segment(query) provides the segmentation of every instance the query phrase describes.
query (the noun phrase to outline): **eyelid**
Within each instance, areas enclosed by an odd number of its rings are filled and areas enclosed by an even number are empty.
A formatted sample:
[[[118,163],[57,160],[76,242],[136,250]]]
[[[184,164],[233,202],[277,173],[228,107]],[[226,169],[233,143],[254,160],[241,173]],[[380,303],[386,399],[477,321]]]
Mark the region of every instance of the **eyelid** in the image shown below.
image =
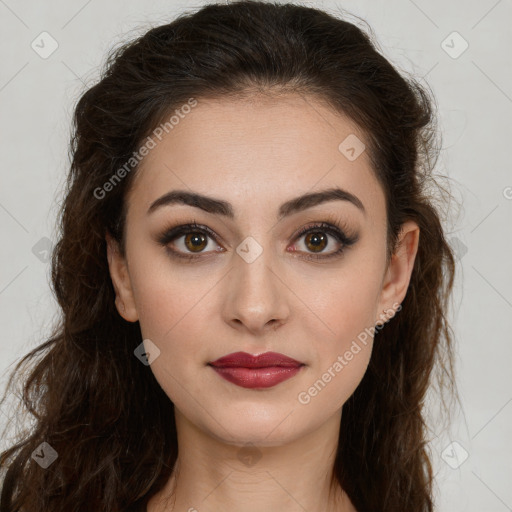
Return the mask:
[[[305,234],[305,233],[314,228],[339,231],[346,242],[349,243],[357,241],[358,235],[354,229],[349,226],[345,219],[340,216],[325,215],[319,220],[313,220],[306,221],[305,225],[297,230],[293,236],[294,239]]]
[[[333,217],[332,214],[321,216],[325,220],[317,221],[311,220],[295,232],[292,236],[293,244],[310,232],[325,230],[342,245],[341,249],[332,253],[320,254],[308,253],[302,258],[316,260],[327,259],[341,253],[346,249],[358,241],[359,235],[350,228],[343,218],[339,217]],[[196,232],[204,233],[218,245],[221,245],[220,241],[221,237],[206,225],[198,224],[195,219],[190,222],[181,222],[165,229],[161,235],[157,237],[157,241],[162,245],[167,246],[173,241],[191,232],[198,231]],[[176,257],[186,259],[199,259],[206,258],[211,255],[212,251],[195,253],[190,252],[184,253],[168,248]]]

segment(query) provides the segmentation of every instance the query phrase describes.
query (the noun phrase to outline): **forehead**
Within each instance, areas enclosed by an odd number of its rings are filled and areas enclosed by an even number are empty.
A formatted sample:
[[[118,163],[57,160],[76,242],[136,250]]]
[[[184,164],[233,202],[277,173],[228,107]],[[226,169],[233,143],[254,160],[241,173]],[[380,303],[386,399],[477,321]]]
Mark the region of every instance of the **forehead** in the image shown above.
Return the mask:
[[[129,209],[147,210],[152,202],[163,194],[175,189],[184,189],[229,200],[237,210],[258,203],[261,208],[274,208],[286,200],[308,192],[338,186],[359,197],[367,210],[377,210],[385,208],[382,192],[370,166],[369,156],[364,148],[365,138],[360,128],[347,117],[333,110],[315,98],[296,94],[275,97],[256,95],[243,99],[198,99],[197,105],[161,137],[161,141],[153,137],[157,145],[143,158],[128,196]],[[361,155],[354,158],[349,146]]]

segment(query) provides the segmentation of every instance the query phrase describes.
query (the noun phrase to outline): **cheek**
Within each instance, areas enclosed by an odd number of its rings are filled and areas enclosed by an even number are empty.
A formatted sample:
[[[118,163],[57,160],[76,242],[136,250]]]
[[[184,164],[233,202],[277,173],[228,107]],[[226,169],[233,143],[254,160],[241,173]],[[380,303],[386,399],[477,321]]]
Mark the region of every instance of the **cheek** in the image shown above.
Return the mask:
[[[303,406],[309,406],[305,409],[312,414],[312,411],[321,411],[321,415],[330,415],[339,410],[354,392],[365,375],[371,356],[373,344],[373,332],[369,329],[361,328],[365,315],[355,313],[352,317],[342,316],[347,320],[342,324],[338,322],[336,339],[331,341],[317,340],[315,355],[304,383],[297,395],[297,402]]]
[[[379,283],[381,279],[380,270],[374,265],[361,263],[356,265],[349,265],[329,279],[322,281],[322,286],[318,286],[314,294],[309,294],[308,306],[309,312],[304,321],[308,323],[311,330],[310,334],[317,332],[316,339],[324,337],[328,343],[321,344],[341,350],[361,333],[374,326],[377,318],[377,307],[380,291]]]
[[[380,290],[378,286],[380,279],[379,269],[369,263],[351,266],[350,270],[340,272],[335,280],[311,297],[310,312],[303,317],[302,333],[306,333],[308,339],[315,340],[315,349],[312,353],[311,370],[307,383],[308,387],[304,387],[298,397],[298,402],[304,405],[315,403],[314,407],[334,412],[342,406],[355,390],[365,374],[371,355],[376,315],[376,305]]]
[[[149,339],[159,348],[159,353],[148,368],[152,373],[172,402],[186,409],[191,396],[200,396],[203,391],[200,380],[196,380],[194,376],[199,375],[208,359],[205,350],[205,336],[209,331],[203,326],[208,325],[205,308],[208,303],[208,288],[205,281],[199,279],[192,281],[184,277],[157,275],[148,276],[137,285],[134,295],[139,315],[139,323],[143,339]]]
[[[297,395],[297,402],[303,406],[310,406],[309,410],[313,409],[321,411],[323,415],[330,415],[339,410],[355,391],[365,374],[371,356],[372,346],[372,341],[369,337],[364,343],[354,340],[322,362],[312,373],[306,385]]]
[[[212,306],[211,295],[219,278],[211,273],[203,272],[200,276],[191,266],[185,269],[160,256],[153,258],[152,264],[141,263],[142,254],[134,254],[131,277],[135,303],[139,318],[140,327],[143,339],[149,339],[160,349],[160,355],[150,367],[155,371],[165,369],[179,374],[188,369],[196,371],[199,364],[206,363],[205,337],[208,333],[209,317]]]
[[[194,335],[194,328],[199,328],[198,316],[204,313],[205,309],[203,301],[208,301],[205,287],[197,282],[191,283],[178,279],[172,279],[167,278],[153,281],[147,279],[139,286],[134,294],[142,335],[146,338],[153,339],[164,348],[177,344],[186,336],[188,346],[198,337]]]
[[[204,281],[189,270],[184,270],[183,267],[171,261],[164,248],[147,241],[142,244],[128,243],[130,278],[136,308],[143,337],[157,340],[161,340],[170,335],[179,327],[180,320],[185,318],[201,300],[202,295],[204,295],[203,286]],[[148,235],[142,229],[134,232],[129,241],[138,239],[145,240]]]

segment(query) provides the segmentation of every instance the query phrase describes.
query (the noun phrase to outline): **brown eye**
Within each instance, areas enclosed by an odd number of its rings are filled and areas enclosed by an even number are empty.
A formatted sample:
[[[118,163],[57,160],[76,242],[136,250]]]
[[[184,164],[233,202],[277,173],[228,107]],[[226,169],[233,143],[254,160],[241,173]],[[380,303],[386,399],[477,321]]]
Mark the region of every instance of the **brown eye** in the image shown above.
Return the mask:
[[[206,249],[215,249],[220,250],[215,233],[205,226],[195,223],[180,225],[169,229],[159,237],[159,243],[167,248],[168,252],[173,256],[188,259],[198,258],[207,255],[210,251]]]
[[[180,225],[169,229],[158,237],[158,241],[167,251],[171,256],[191,261],[198,260],[203,257],[207,257],[213,253],[226,252],[219,244],[216,234],[209,228],[195,222],[184,225]],[[317,260],[338,257],[342,255],[345,249],[356,243],[359,237],[357,234],[347,235],[338,226],[324,222],[312,226],[304,227],[294,238],[300,241],[292,251],[306,255],[301,257],[305,259]],[[210,242],[213,250],[207,251]]]
[[[207,245],[207,237],[200,233],[190,233],[184,237],[184,243],[187,249],[191,250],[193,252],[201,252]]]
[[[305,244],[307,248],[313,252],[319,252],[323,251],[326,247],[328,242],[327,241],[327,237],[321,232],[309,232],[305,238]]]
[[[312,226],[306,226],[296,235],[295,240],[300,241],[296,244],[294,252],[300,252],[305,254],[304,259],[318,260],[337,257],[344,253],[345,249],[356,243],[359,237],[358,234],[348,235],[337,226],[327,222],[322,222]]]

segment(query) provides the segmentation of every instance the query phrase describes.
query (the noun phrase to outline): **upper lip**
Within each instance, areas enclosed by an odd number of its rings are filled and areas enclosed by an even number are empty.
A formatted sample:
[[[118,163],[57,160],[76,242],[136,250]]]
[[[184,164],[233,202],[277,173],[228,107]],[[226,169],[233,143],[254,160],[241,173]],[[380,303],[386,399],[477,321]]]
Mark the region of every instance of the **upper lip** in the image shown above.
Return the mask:
[[[207,364],[217,367],[238,367],[253,368],[278,367],[296,367],[301,366],[304,364],[283,354],[272,352],[268,352],[257,355],[252,355],[245,352],[238,352],[229,354]]]

